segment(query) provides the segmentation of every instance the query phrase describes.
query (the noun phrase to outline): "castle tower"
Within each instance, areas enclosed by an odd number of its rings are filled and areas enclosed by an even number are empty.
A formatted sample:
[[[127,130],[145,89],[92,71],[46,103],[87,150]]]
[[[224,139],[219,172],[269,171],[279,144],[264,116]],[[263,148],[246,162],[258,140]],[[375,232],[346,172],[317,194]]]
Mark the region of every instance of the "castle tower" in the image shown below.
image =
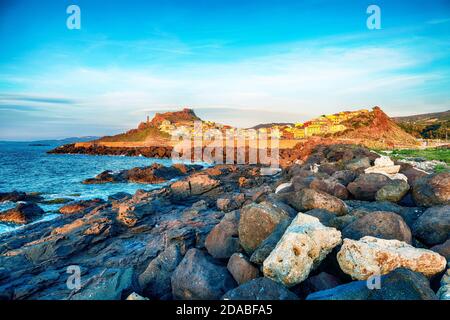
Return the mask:
[[[148,125],[150,123],[150,119],[148,114],[147,116],[147,121],[146,121]]]

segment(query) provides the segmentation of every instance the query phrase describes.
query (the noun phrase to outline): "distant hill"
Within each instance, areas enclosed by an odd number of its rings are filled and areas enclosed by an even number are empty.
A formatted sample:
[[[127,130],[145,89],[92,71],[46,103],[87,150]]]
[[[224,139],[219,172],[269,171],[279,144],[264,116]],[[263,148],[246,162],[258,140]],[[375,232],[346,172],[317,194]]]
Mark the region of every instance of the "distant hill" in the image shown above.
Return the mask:
[[[417,145],[416,139],[410,134],[406,132],[395,122],[378,107],[374,107],[372,111],[367,113],[363,113],[344,122],[342,124],[348,128],[347,130],[334,134],[335,137],[354,140],[367,146],[376,148],[379,144],[380,147],[386,146],[413,145]]]
[[[446,139],[449,137],[450,119],[450,110],[442,112],[422,114],[402,117],[396,117],[392,119],[404,130],[409,133],[418,138],[431,139]]]
[[[264,128],[270,128],[274,126],[294,126],[294,123],[265,123],[263,124],[259,124],[250,128],[250,129],[254,129],[256,130]]]

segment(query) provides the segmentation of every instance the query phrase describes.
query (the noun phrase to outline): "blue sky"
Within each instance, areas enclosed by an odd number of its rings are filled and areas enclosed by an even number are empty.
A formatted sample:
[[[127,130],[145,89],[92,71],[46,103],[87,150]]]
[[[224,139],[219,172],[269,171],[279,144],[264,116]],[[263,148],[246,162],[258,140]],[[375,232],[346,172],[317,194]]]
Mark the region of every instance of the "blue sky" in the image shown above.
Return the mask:
[[[73,136],[113,134],[136,126],[138,122],[157,111],[172,110],[186,106],[193,107],[202,118],[245,127],[264,122],[280,122],[301,121],[318,115],[379,105],[391,116],[449,110],[450,96],[450,0],[412,1],[350,1],[298,0],[294,1],[214,0],[105,1],[97,0],[0,0],[0,140],[24,140]],[[66,26],[66,8],[73,3],[81,8],[81,30],[69,30]],[[381,8],[381,30],[369,30],[366,26],[367,8],[372,3]]]

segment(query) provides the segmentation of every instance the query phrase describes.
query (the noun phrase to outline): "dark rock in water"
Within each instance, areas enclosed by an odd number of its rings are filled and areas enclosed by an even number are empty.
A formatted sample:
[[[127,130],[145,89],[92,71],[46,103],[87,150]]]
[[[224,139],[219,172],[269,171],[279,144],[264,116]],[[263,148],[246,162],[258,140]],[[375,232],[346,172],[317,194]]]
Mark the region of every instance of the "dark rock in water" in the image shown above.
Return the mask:
[[[139,284],[145,296],[157,299],[165,299],[171,295],[171,277],[173,272],[183,258],[182,253],[178,245],[173,244],[169,246],[154,259],[149,264],[144,272],[139,277]]]
[[[402,218],[403,217],[391,212],[375,211],[367,214],[348,225],[343,229],[342,234],[343,238],[348,238],[358,240],[365,236],[371,236],[383,239],[395,239],[409,243],[411,243],[412,239],[411,232],[408,226]]]
[[[265,300],[298,300],[297,296],[282,285],[270,279],[263,277],[257,278],[243,284],[238,287],[227,292],[222,298],[224,300],[254,300],[258,301]]]
[[[124,192],[120,192],[113,194],[108,197],[108,201],[122,201],[130,199],[133,196],[128,193]]]
[[[422,206],[429,207],[439,205],[450,205],[450,173],[438,173],[435,174],[424,176],[416,180],[413,186],[413,197],[418,206]]]
[[[239,220],[240,216],[238,211],[234,211],[226,214],[223,218],[220,223],[215,226],[211,231],[206,238],[205,242],[205,246],[209,254],[215,258],[223,259],[228,258],[234,253],[239,251],[240,245],[239,246],[238,230]]]
[[[356,199],[361,200],[373,201],[378,190],[379,190],[391,181],[388,177],[382,174],[374,173],[367,174],[362,174],[356,178],[353,182],[349,183],[347,187],[348,190]]]
[[[268,202],[263,202],[259,204],[253,203],[242,208],[241,211],[238,232],[239,230],[239,240],[241,245],[248,254],[251,254],[261,243],[265,239],[275,230],[276,226],[284,220],[290,220],[290,217],[288,213],[282,209]]]
[[[23,192],[15,191],[11,191],[13,192],[0,193],[0,202],[10,201],[13,202],[17,202],[21,201],[26,202],[39,202],[45,199],[41,196],[37,194],[32,194]]]
[[[155,163],[147,167],[139,167],[127,170],[123,170],[117,173],[108,170],[101,173],[94,178],[84,180],[83,183],[87,184],[120,183],[127,182],[152,184],[161,183],[193,172],[201,169],[203,166],[194,165],[175,164],[169,167],[164,166],[160,164]]]
[[[197,249],[193,248],[188,251],[185,256],[172,275],[171,280],[173,298],[181,300],[211,300],[218,299],[225,293],[237,285],[236,284],[226,267],[215,264],[212,258],[205,253]]]
[[[432,250],[438,253],[446,258],[448,262],[450,259],[450,237],[448,240],[441,244],[433,246],[431,249]]]
[[[259,269],[253,266],[250,262],[242,253],[234,253],[230,258],[227,265],[227,268],[237,283],[240,285],[253,279],[259,277]]]
[[[444,242],[450,238],[450,205],[443,206],[438,206],[432,207],[426,210],[415,222],[412,229],[413,235],[421,241],[428,245],[434,245],[439,244]]]
[[[406,195],[410,188],[409,184],[402,180],[393,180],[387,184],[377,191],[375,197],[376,201],[383,201],[398,202]]]
[[[307,300],[437,300],[436,295],[430,287],[429,280],[423,275],[404,268],[400,268],[395,270],[388,274],[381,277],[380,285],[380,289],[369,289],[366,281],[354,281],[328,290],[320,291],[308,295]],[[373,283],[375,288],[376,283]]]
[[[79,201],[77,202],[67,204],[60,208],[59,211],[62,214],[72,214],[84,212],[85,213],[90,211],[96,207],[105,203],[105,201],[101,199],[97,198],[96,199]]]
[[[304,298],[310,294],[319,291],[327,290],[338,286],[342,283],[340,279],[326,272],[322,272],[316,275],[311,276],[303,282],[296,286],[290,289],[294,292],[301,298]]]
[[[119,269],[113,268],[111,269],[106,269],[97,277],[94,276],[94,279],[86,285],[82,286],[82,289],[73,295],[70,299],[73,300],[121,300],[125,298],[136,289],[136,281],[133,268]]]
[[[0,222],[5,222],[19,224],[25,224],[30,222],[41,217],[45,212],[37,205],[33,203],[20,203],[15,206],[17,207],[1,212],[0,213]]]
[[[265,239],[261,243],[253,253],[250,258],[250,261],[258,265],[262,265],[264,261],[270,254],[273,250],[280,239],[291,222],[291,218],[287,220],[284,220],[278,224],[273,232]]]
[[[350,170],[340,170],[342,171],[337,171],[333,173],[331,177],[335,179],[341,183],[342,185],[347,186],[350,182],[354,181],[357,175],[354,171]]]
[[[343,215],[347,213],[347,208],[345,204],[342,200],[335,197],[324,192],[311,189],[302,189],[302,190],[292,193],[286,198],[289,204],[297,210],[302,212],[314,209],[324,209],[333,212],[337,215]]]

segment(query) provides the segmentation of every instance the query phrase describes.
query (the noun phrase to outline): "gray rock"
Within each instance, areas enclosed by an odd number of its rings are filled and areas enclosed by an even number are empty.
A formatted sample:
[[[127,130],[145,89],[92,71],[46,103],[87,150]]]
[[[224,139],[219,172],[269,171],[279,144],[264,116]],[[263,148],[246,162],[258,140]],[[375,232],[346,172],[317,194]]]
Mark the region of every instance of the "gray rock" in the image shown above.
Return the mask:
[[[387,184],[377,191],[375,197],[377,201],[385,201],[398,202],[406,195],[410,188],[409,184],[406,181],[402,180],[393,180]]]
[[[240,245],[239,246],[238,229],[240,216],[238,211],[233,211],[224,215],[220,223],[215,226],[211,231],[206,238],[205,242],[205,246],[211,256],[222,259],[231,257],[232,254],[239,251]]]
[[[414,224],[412,229],[413,235],[421,241],[428,245],[434,245],[439,244],[444,242],[450,238],[450,205],[446,205],[444,206],[438,206],[432,207],[428,209],[418,218]]]
[[[274,281],[267,278],[261,277],[262,278],[257,278],[243,284],[238,287],[227,292],[222,298],[224,300],[253,300],[257,301],[266,300],[298,300],[297,296],[282,285]]]

